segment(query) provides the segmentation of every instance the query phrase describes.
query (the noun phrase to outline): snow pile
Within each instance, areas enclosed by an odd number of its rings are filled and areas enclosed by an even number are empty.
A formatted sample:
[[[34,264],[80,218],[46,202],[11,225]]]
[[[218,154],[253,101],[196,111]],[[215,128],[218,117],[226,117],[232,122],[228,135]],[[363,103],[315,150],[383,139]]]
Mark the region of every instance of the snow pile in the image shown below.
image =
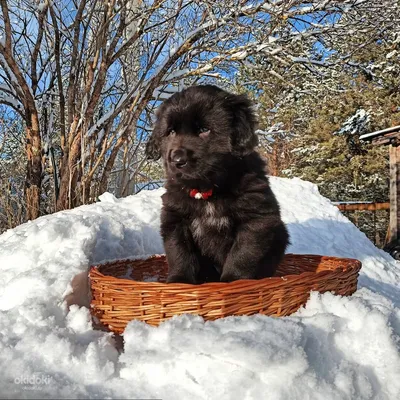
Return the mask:
[[[363,109],[358,109],[355,114],[351,116],[344,122],[342,126],[335,134],[339,135],[350,136],[360,136],[368,131],[371,117],[370,112]]]
[[[72,305],[68,310],[65,295],[70,303],[86,304],[83,278],[90,264],[124,257],[141,257],[163,251],[159,230],[159,215],[163,190],[143,191],[138,195],[118,200],[108,193],[103,195],[99,203],[41,218],[6,232],[0,239],[0,398],[123,398],[204,399],[210,398],[233,399],[386,399],[390,400],[400,398],[400,366],[399,345],[400,323],[400,267],[389,255],[378,249],[326,199],[320,196],[315,185],[296,179],[291,180],[271,178],[271,183],[281,205],[283,217],[289,228],[292,244],[287,252],[322,254],[358,258],[363,262],[357,294],[346,298],[325,294],[314,293],[305,307],[290,317],[274,318],[257,315],[250,317],[232,317],[206,323],[198,316],[182,316],[174,318],[156,329],[136,321],[129,323],[124,335],[125,343],[124,352],[119,352],[110,334],[92,330],[88,308]],[[71,294],[72,285],[78,293]]]

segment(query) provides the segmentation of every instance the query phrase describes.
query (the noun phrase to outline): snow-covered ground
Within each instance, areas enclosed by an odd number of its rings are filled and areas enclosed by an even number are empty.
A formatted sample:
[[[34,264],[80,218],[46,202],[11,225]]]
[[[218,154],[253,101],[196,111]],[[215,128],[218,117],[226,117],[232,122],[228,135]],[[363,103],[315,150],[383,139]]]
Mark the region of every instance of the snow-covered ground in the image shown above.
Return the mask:
[[[357,258],[363,262],[358,291],[352,296],[343,298],[327,293],[323,295],[314,292],[306,306],[290,317],[274,318],[258,315],[250,317],[232,317],[206,323],[198,316],[179,316],[156,328],[137,321],[129,324],[124,334],[125,348],[123,353],[118,352],[110,334],[92,330],[88,308],[73,305],[68,309],[66,300],[85,304],[86,299],[70,293],[73,278],[85,272],[90,264],[118,258],[140,257],[164,251],[159,234],[159,215],[163,190],[143,191],[138,195],[118,200],[106,192],[99,203],[44,217],[6,232],[0,236],[0,398],[91,398],[228,399],[324,399],[400,399],[400,310],[400,267],[389,255],[378,249],[326,199],[320,196],[315,186],[297,179],[290,180],[274,178],[271,183],[281,205],[283,217],[290,231],[292,244],[288,252],[321,254]]]

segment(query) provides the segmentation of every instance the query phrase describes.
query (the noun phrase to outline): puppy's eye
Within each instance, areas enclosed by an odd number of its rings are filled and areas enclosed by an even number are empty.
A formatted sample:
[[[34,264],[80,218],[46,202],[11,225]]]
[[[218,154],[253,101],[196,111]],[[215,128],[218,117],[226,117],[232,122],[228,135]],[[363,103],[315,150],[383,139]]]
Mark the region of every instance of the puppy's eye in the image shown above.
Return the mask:
[[[167,131],[167,136],[175,136],[176,134],[175,130],[171,129]]]

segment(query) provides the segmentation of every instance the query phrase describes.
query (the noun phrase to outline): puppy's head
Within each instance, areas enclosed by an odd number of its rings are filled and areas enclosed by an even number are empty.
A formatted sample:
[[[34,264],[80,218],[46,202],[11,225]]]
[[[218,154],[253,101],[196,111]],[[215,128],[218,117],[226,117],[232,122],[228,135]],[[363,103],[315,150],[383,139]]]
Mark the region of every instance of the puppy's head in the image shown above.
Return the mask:
[[[241,157],[252,152],[257,144],[257,137],[255,133],[256,119],[252,110],[252,103],[243,95],[235,95],[211,85],[193,86],[181,92],[175,94],[160,106],[156,114],[156,120],[151,137],[147,144],[146,151],[149,158],[158,159],[162,157],[168,178],[173,178],[179,180],[209,180],[224,166],[222,161],[228,154],[232,157]]]

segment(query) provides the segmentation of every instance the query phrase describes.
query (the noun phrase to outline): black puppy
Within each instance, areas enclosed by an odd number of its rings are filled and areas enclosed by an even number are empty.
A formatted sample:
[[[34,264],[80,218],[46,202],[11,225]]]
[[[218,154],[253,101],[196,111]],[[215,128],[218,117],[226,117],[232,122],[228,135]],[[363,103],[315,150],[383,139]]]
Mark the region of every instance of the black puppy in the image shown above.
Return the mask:
[[[161,105],[156,113],[157,119],[146,149],[149,158],[158,159],[162,156],[167,179],[161,218],[161,230],[169,267],[168,282],[197,283],[209,281],[231,281],[241,279],[256,279],[273,275],[284,254],[289,241],[288,232],[281,220],[279,206],[269,184],[263,160],[255,150],[257,139],[255,132],[256,122],[251,103],[244,95],[234,95],[212,85],[190,87],[175,94]]]

